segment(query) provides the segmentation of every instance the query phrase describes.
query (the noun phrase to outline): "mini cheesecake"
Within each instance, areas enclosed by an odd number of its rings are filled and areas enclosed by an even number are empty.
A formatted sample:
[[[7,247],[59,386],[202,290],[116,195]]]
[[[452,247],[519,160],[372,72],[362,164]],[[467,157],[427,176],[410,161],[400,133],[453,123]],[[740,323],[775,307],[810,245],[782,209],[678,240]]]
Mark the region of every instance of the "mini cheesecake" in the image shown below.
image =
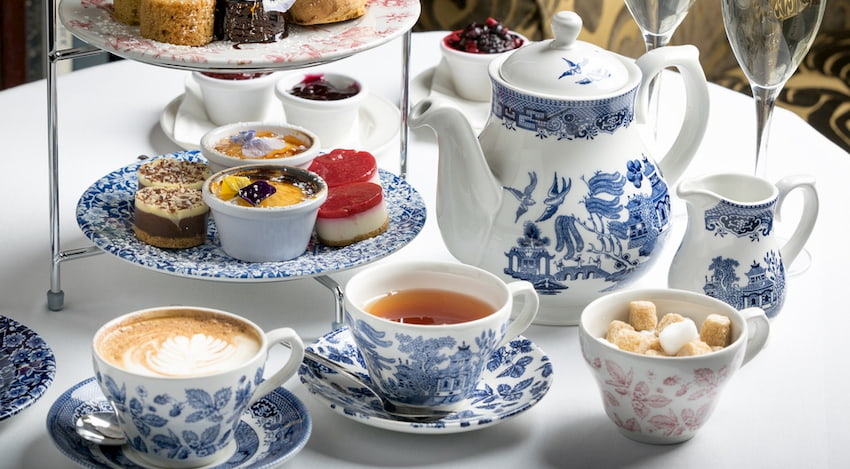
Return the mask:
[[[380,186],[380,176],[374,156],[370,152],[345,149],[335,149],[328,153],[317,156],[310,165],[309,170],[317,174],[324,179],[329,188],[357,182],[371,182]]]
[[[139,188],[148,187],[185,187],[193,189],[200,189],[205,181],[210,175],[210,169],[206,163],[189,161],[165,157],[153,160],[140,165],[137,174]]]
[[[316,234],[321,243],[332,246],[345,246],[366,239],[374,237],[386,231],[389,225],[389,217],[381,186],[370,182],[357,182],[329,188],[327,201],[320,207],[316,223]]]
[[[209,208],[203,201],[201,191],[185,187],[144,187],[135,192],[134,211],[134,231],[138,239],[148,244],[162,248],[187,248],[203,244],[206,239]]]

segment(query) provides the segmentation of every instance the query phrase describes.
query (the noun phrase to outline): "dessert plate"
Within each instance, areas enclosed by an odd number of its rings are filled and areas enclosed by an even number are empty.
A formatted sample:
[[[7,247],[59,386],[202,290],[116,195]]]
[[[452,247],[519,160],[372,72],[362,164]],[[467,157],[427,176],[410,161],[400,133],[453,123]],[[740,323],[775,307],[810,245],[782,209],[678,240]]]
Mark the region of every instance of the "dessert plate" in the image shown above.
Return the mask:
[[[335,373],[317,364],[303,362],[299,370],[299,377],[313,396],[339,414],[362,423],[384,429],[410,433],[434,434],[463,432],[480,429],[509,419],[532,407],[548,392],[552,379],[552,366],[548,357],[530,339],[520,336],[492,354],[473,397],[468,399],[465,407],[440,420],[429,423],[416,423],[397,420],[382,410],[381,404],[373,395],[344,387],[352,382],[344,378],[336,380]],[[336,362],[369,381],[368,372],[348,328],[344,327],[326,334],[308,347],[312,350]]]
[[[0,422],[20,412],[31,405],[43,395],[53,381],[56,369],[54,354],[46,342],[36,333],[13,319],[0,315]]]
[[[59,18],[66,29],[84,42],[122,57],[156,65],[195,70],[206,70],[210,69],[242,71],[253,70],[281,70],[298,68],[333,61],[386,43],[411,29],[419,17],[420,5],[419,0],[374,0],[369,3],[366,13],[359,18],[338,23],[310,26],[290,25],[288,37],[272,43],[235,43],[228,41],[215,41],[203,46],[183,46],[164,43],[144,38],[140,34],[139,27],[123,24],[114,18],[112,0],[62,0],[59,4]]]
[[[410,84],[410,93],[411,103],[416,103],[429,96],[449,101],[459,108],[469,121],[476,133],[480,132],[486,123],[490,113],[490,103],[467,100],[457,95],[454,88],[446,60],[442,59],[439,64],[424,71],[413,78]]]
[[[389,255],[412,241],[423,228],[426,217],[425,204],[418,192],[404,180],[384,170],[379,169],[390,218],[389,228],[381,235],[343,247],[330,247],[312,240],[304,254],[290,261],[256,263],[239,261],[230,257],[221,249],[214,221],[210,216],[207,242],[198,247],[183,249],[161,249],[139,241],[133,231],[133,209],[139,161],[112,172],[97,181],[84,192],[76,208],[77,221],[82,231],[95,245],[121,259],[143,267],[178,276],[227,281],[261,282],[297,279],[332,273],[363,265]],[[158,156],[205,161],[198,151],[185,151]]]
[[[195,150],[200,148],[199,142],[204,134],[218,126],[209,120],[203,107],[202,96],[191,76],[186,79],[186,92],[178,96],[167,105],[160,116],[160,127],[170,140],[185,150]],[[357,139],[344,145],[349,148],[356,148],[377,154],[387,147],[399,133],[401,117],[399,108],[384,97],[370,93],[359,110]],[[278,123],[285,121],[281,103],[272,103],[269,107],[264,121]]]
[[[254,469],[274,467],[291,458],[301,450],[309,439],[312,429],[312,422],[304,403],[281,386],[258,401],[244,412],[235,433],[236,451],[228,460],[214,466],[218,468]],[[143,468],[134,461],[133,450],[127,446],[101,446],[81,438],[75,431],[75,421],[81,415],[100,410],[111,410],[111,406],[102,393],[98,384],[93,377],[76,384],[61,395],[49,410],[46,422],[48,432],[54,443],[64,455],[83,467],[95,468],[104,467]]]

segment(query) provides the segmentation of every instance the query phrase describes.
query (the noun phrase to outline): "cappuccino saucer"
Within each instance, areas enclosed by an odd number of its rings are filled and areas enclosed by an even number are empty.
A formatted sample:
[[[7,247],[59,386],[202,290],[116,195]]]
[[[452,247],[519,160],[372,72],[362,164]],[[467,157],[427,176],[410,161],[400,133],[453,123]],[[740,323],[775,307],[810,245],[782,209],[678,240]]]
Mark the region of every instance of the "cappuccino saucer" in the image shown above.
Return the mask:
[[[258,401],[243,413],[242,419],[236,430],[235,451],[229,459],[213,466],[219,468],[257,469],[277,466],[297,454],[305,445],[312,431],[312,421],[304,404],[286,389],[281,386]],[[80,415],[101,410],[110,410],[111,406],[104,396],[94,378],[88,378],[64,392],[51,407],[47,417],[47,429],[54,443],[63,454],[83,467],[105,467],[144,468],[135,462],[136,458],[128,446],[103,446],[92,443],[78,436],[75,430],[75,421]]]
[[[530,339],[520,336],[493,353],[473,397],[469,398],[461,409],[439,420],[428,423],[410,422],[398,420],[383,411],[381,403],[372,395],[354,391],[345,387],[352,382],[347,379],[336,379],[335,374],[318,365],[308,362],[302,364],[299,370],[299,377],[313,396],[339,414],[367,425],[400,432],[426,434],[447,434],[476,430],[505,421],[534,406],[549,390],[552,380],[552,364],[548,357]],[[361,355],[348,328],[343,326],[319,338],[308,348],[337,363],[366,380],[370,381]]]

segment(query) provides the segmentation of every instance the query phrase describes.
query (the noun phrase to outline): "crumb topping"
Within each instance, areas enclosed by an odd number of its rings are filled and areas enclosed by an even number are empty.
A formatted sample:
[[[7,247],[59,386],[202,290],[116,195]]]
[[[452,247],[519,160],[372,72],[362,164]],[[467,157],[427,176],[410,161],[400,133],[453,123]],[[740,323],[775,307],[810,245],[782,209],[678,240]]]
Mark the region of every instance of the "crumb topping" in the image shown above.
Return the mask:
[[[201,191],[183,187],[147,187],[138,190],[135,196],[136,202],[150,206],[169,213],[177,213],[178,211],[191,209],[204,205]]]
[[[205,180],[211,174],[208,165],[204,163],[181,160],[173,158],[159,158],[140,166],[138,171],[140,176],[147,178],[148,180],[171,184],[190,184]]]

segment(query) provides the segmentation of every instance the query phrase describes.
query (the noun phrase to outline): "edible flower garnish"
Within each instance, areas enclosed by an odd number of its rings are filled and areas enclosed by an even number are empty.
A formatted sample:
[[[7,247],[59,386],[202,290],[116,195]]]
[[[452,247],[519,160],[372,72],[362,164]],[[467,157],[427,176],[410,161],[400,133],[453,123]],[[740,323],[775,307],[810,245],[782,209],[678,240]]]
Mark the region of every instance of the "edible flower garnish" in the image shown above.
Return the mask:
[[[276,188],[268,182],[263,180],[258,180],[238,190],[239,196],[244,200],[254,206],[258,206],[262,201],[276,192]]]
[[[251,182],[250,178],[243,176],[228,175],[222,178],[219,191],[219,196],[223,199],[228,200],[238,195],[240,189],[250,184]]]
[[[279,139],[271,137],[256,137],[256,130],[246,130],[230,137],[231,142],[241,146],[243,155],[247,158],[261,158],[274,150],[282,149],[289,144]]]

